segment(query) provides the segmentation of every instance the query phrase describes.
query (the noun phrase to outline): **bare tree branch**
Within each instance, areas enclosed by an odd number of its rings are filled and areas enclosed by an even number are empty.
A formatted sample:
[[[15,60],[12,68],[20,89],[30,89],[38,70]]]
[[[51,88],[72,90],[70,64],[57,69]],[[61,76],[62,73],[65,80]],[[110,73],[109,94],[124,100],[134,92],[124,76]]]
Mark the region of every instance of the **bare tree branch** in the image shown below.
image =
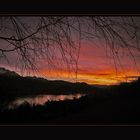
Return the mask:
[[[118,54],[120,49],[119,48],[123,49],[126,48],[129,52],[132,57],[137,68],[138,68],[136,61],[131,49],[136,49],[140,52],[140,46],[139,42],[140,36],[140,17],[116,17],[94,16],[84,17],[52,16],[48,16],[44,17],[0,17],[0,38],[1,42],[0,52],[0,56],[4,58],[9,62],[8,55],[9,53],[13,52],[19,56],[19,61],[21,61],[24,69],[28,68],[35,69],[37,60],[46,59],[49,65],[53,65],[53,59],[55,59],[58,52],[62,55],[63,61],[67,66],[68,68],[75,67],[76,76],[78,72],[78,62],[80,50],[81,45],[82,45],[81,41],[85,39],[86,40],[90,40],[95,41],[97,40],[105,42],[107,47],[111,50],[116,70],[117,72],[117,68],[115,60],[117,59],[120,61]]]

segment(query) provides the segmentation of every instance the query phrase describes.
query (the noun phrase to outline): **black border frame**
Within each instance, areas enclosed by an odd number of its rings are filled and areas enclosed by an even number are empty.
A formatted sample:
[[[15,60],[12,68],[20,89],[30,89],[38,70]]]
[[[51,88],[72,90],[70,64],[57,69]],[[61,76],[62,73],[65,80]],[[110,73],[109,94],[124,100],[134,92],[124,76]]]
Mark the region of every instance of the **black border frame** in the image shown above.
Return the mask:
[[[34,0],[35,1],[21,0],[18,1],[14,0],[10,0],[8,1],[1,1],[0,4],[0,16],[28,16],[53,15],[57,15],[80,16],[86,16],[90,15],[99,16],[103,15],[108,16],[116,16],[120,15],[127,16],[140,16],[140,7],[139,2],[134,1],[103,1],[97,0],[91,1],[93,2],[87,0],[85,1],[75,1],[73,0],[69,1],[65,0],[65,1],[60,0],[52,1],[41,1],[43,0],[38,1]],[[114,136],[110,139],[118,138],[121,134],[121,138],[126,139],[127,137],[135,139],[134,138],[138,136],[139,136],[139,126],[137,125],[130,125],[132,126],[126,125],[110,125],[112,126],[104,125],[96,125],[92,126],[88,125],[78,126],[73,125],[71,126],[62,126],[58,125],[54,126],[50,125],[44,126],[38,125],[34,126],[30,125],[0,125],[0,134],[2,138],[7,139],[17,139],[25,138],[34,139],[54,139],[52,138],[59,139],[63,139],[61,138],[68,139],[66,138],[74,139],[72,138],[78,139],[85,138],[83,139],[96,138],[94,137],[100,138],[102,137],[103,139],[107,138],[107,139],[111,137],[109,136]]]

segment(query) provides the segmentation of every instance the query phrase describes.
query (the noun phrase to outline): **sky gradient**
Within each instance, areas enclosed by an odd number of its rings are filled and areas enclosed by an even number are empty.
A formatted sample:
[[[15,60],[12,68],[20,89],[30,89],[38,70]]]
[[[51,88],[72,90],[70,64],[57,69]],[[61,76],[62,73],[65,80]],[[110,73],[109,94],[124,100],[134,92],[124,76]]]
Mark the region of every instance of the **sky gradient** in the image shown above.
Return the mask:
[[[106,50],[105,46],[101,43],[96,44],[96,45],[91,42],[83,42],[81,46],[79,58],[78,63],[78,69],[77,78],[76,80],[76,75],[74,69],[69,69],[64,66],[66,65],[61,65],[61,63],[59,59],[53,60],[54,65],[50,66],[49,67],[45,60],[40,61],[42,62],[38,62],[38,71],[37,73],[32,71],[31,70],[29,74],[26,70],[26,72],[21,73],[21,71],[16,68],[15,68],[14,64],[16,60],[16,58],[14,54],[10,54],[9,57],[12,63],[10,65],[5,62],[5,61],[1,62],[1,67],[5,67],[11,70],[13,70],[20,74],[20,75],[27,76],[27,75],[34,76],[34,75],[46,78],[52,80],[63,80],[73,82],[85,82],[89,84],[104,85],[111,85],[118,84],[121,82],[129,82],[138,78],[136,77],[140,75],[139,71],[140,61],[139,51],[133,49],[133,53],[135,56],[135,62],[129,52],[126,51],[128,50],[121,51],[118,53],[120,61],[117,58],[114,63],[114,61],[113,56],[109,50]],[[136,60],[136,65],[135,63]]]
[[[128,50],[123,51],[125,52],[124,54],[120,51],[119,55],[119,59],[122,61],[120,63],[119,60],[114,61],[112,54],[108,51],[106,52],[105,46],[101,45],[101,43],[97,45],[93,45],[93,44],[89,42],[86,42],[82,44],[82,46],[80,52],[78,64],[78,68],[77,81],[80,82],[85,82],[89,84],[107,85],[118,84],[121,82],[128,82],[133,80],[137,78],[136,77],[140,75],[139,70],[140,62],[140,58],[138,54],[137,50],[133,50],[133,54],[135,55],[136,65],[132,57],[127,51]],[[75,82],[76,80],[75,72],[72,70],[73,71],[68,71],[68,69],[63,68],[59,69],[59,67],[51,70],[47,69],[45,66],[39,69],[41,74],[46,75],[46,78],[51,79],[58,79]],[[115,62],[116,64],[117,70],[115,67]]]
[[[119,46],[116,46],[115,54],[113,56],[112,50],[105,43],[105,39],[103,39],[101,35],[97,40],[97,36],[91,41],[88,37],[80,42],[81,46],[79,54],[77,74],[77,76],[75,70],[75,65],[66,65],[63,61],[62,53],[57,48],[62,46],[60,45],[56,46],[56,45],[53,41],[49,44],[51,49],[49,53],[51,52],[51,65],[48,64],[47,58],[41,59],[36,61],[34,65],[37,65],[38,71],[36,72],[27,69],[22,72],[18,66],[22,63],[23,59],[19,59],[19,52],[15,51],[6,53],[7,57],[8,57],[9,63],[3,58],[0,59],[0,66],[10,69],[15,71],[21,75],[26,76],[28,75],[33,76],[40,76],[48,79],[55,80],[62,80],[74,82],[85,82],[89,84],[107,85],[118,84],[121,82],[129,82],[132,80],[136,79],[136,77],[140,76],[140,51],[135,48],[136,40],[131,39],[133,47],[126,47],[128,46],[123,47],[118,45],[120,42],[115,37],[116,44]],[[133,25],[130,17],[129,21],[127,16],[125,20],[121,20],[121,17],[110,17],[107,23],[103,23],[107,20],[103,19],[106,17],[98,18],[96,16],[96,22],[101,23],[98,25],[107,26],[110,24],[109,20],[114,20],[117,24],[119,21],[121,25],[126,24],[122,29],[126,27],[128,21]],[[89,33],[94,33],[99,36],[97,29],[101,32],[97,26],[94,28],[95,25],[90,28],[91,24],[87,24],[91,19],[87,17],[81,18],[80,16],[81,26],[84,32],[92,31]],[[57,40],[60,36],[64,36],[65,32],[58,26],[54,26],[54,28],[52,23],[52,26],[48,29],[47,33],[54,32],[46,37],[53,37]],[[30,24],[26,27],[30,27],[31,31],[29,33],[34,31],[38,26],[38,22],[36,22],[39,17],[35,17],[29,18],[22,17],[19,19],[23,20],[23,23]],[[1,25],[2,27],[7,25],[8,28],[3,29],[2,35],[3,36],[7,35],[9,37],[15,36],[17,32],[14,27],[14,30],[9,29],[9,27],[12,27],[6,20],[6,23]],[[127,30],[121,30],[114,24],[113,28],[125,38],[129,35],[134,35],[131,31],[129,26]],[[73,33],[69,32],[68,28],[65,28],[74,42],[75,40],[78,45],[79,34],[74,30]],[[6,40],[1,39],[0,44],[1,49],[9,48],[11,47]],[[68,47],[67,40],[64,42],[66,57],[70,58],[69,51],[70,51]],[[73,26],[77,29],[79,28],[78,23],[80,22],[75,22],[74,18],[70,16],[69,21],[71,21]],[[139,18],[134,21],[140,26],[140,20]],[[32,44],[31,40],[28,41],[31,43],[30,47],[33,47],[33,44],[36,44],[36,42]],[[36,48],[38,48],[43,44],[37,44]],[[43,35],[47,34],[43,31]],[[70,54],[74,55],[74,51]],[[40,37],[40,34],[35,37]],[[140,37],[140,34],[137,33],[139,37]],[[103,20],[104,22],[100,22]],[[55,36],[57,32],[57,36]],[[128,38],[128,42],[130,41]],[[94,31],[91,30],[94,29]]]

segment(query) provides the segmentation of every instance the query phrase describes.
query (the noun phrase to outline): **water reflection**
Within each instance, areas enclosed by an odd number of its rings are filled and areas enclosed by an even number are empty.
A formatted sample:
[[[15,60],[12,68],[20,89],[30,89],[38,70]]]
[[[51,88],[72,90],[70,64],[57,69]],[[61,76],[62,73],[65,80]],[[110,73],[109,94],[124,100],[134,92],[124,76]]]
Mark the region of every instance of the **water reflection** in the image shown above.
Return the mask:
[[[86,96],[83,94],[74,94],[70,95],[39,95],[34,97],[30,97],[18,98],[9,104],[8,108],[10,109],[15,108],[21,105],[26,102],[30,104],[31,106],[36,105],[43,105],[49,101],[60,101],[69,100],[78,99],[83,96]]]

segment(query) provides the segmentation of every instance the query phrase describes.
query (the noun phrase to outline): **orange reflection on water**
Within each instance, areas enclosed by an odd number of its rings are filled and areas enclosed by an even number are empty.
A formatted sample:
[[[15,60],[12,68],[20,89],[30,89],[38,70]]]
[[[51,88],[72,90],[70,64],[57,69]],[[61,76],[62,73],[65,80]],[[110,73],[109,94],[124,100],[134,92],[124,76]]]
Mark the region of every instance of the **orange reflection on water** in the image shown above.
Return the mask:
[[[15,108],[25,103],[26,102],[30,104],[31,106],[36,105],[43,105],[48,102],[51,101],[60,101],[69,100],[78,99],[83,96],[85,95],[83,94],[72,94],[68,95],[40,95],[35,97],[31,97],[19,98],[10,103],[8,108]]]

